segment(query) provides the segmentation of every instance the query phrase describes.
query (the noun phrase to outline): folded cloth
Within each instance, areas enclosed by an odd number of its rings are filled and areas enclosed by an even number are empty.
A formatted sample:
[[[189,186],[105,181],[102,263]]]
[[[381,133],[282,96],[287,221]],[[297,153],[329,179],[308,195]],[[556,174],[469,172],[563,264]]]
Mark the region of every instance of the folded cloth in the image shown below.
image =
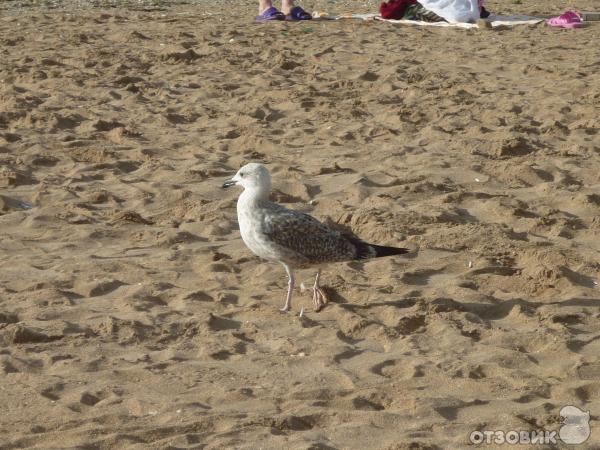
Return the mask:
[[[395,20],[402,19],[408,6],[415,4],[417,0],[391,0],[388,2],[383,2],[380,6],[380,13],[382,18],[387,19],[393,19]]]
[[[419,3],[429,10],[451,23],[472,23],[476,21],[480,18],[479,0],[419,0]]]

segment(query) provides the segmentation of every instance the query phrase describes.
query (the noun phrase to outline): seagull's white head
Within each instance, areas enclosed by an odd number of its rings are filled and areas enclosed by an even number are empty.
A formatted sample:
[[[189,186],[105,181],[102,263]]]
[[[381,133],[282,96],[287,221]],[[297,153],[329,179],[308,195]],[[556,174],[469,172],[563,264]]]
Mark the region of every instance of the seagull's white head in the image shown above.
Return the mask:
[[[271,178],[267,169],[264,165],[256,163],[249,163],[242,167],[233,178],[224,182],[223,188],[227,188],[236,185],[240,185],[246,189],[256,191],[261,194],[268,195],[271,189]]]

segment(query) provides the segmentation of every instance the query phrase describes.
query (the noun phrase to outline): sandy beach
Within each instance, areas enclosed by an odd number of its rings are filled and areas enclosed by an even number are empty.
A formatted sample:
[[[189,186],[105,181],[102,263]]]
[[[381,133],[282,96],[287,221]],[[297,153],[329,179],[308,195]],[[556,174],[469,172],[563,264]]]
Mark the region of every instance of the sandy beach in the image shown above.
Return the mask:
[[[0,449],[366,449],[411,450],[472,448],[468,436],[477,430],[560,430],[560,408],[570,404],[590,413],[591,436],[582,446],[539,445],[535,448],[600,448],[600,49],[600,22],[573,31],[539,25],[489,30],[419,27],[355,20],[254,24],[255,2],[222,2],[152,7],[65,9],[11,8],[10,2],[0,5],[0,441]],[[297,290],[293,313],[281,314],[287,281],[283,267],[256,259],[240,240],[235,207],[239,189],[221,190],[221,184],[247,162],[264,162],[273,175],[275,201],[344,226],[371,243],[413,248],[413,255],[328,265],[321,278],[332,302],[318,314],[312,310],[311,292]],[[595,0],[501,2],[487,1],[490,12],[551,16],[569,9],[598,10]],[[302,3],[308,11],[377,13],[378,3],[317,1]],[[297,279],[310,287],[314,271],[302,270]],[[481,445],[487,448],[529,448],[522,446]]]

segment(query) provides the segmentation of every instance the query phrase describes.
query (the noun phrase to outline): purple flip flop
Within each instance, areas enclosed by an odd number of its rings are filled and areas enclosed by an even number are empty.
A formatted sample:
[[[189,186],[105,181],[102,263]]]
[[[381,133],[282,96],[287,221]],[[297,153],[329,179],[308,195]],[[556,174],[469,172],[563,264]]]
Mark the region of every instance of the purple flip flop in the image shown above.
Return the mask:
[[[286,18],[285,14],[284,14],[275,8],[275,7],[272,6],[266,10],[261,14],[258,16],[256,16],[255,20],[260,22],[276,20],[285,20]]]
[[[307,20],[311,20],[312,18],[311,14],[308,13],[299,6],[296,6],[291,9],[290,14],[286,16],[286,20],[296,21]]]

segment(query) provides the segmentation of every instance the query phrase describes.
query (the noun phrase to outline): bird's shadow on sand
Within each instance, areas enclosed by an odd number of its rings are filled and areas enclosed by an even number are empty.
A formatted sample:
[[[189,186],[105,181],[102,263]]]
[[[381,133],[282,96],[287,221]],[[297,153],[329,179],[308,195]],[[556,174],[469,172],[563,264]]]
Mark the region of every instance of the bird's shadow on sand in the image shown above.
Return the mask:
[[[505,300],[488,297],[489,302],[464,302],[448,298],[439,297],[427,301],[421,297],[409,297],[386,301],[375,301],[361,304],[353,303],[337,292],[334,288],[327,286],[321,288],[326,291],[330,302],[338,305],[342,308],[352,312],[390,306],[401,309],[413,307],[419,301],[425,300],[425,304],[437,311],[447,312],[453,310],[473,313],[486,321],[502,320],[509,315],[515,306],[519,306],[524,311],[534,311],[541,307],[552,305],[562,307],[581,307],[600,308],[600,298],[575,298],[546,302],[533,301],[520,298]],[[553,322],[560,322],[566,325],[572,325],[579,322],[575,314],[560,314],[552,317]]]

